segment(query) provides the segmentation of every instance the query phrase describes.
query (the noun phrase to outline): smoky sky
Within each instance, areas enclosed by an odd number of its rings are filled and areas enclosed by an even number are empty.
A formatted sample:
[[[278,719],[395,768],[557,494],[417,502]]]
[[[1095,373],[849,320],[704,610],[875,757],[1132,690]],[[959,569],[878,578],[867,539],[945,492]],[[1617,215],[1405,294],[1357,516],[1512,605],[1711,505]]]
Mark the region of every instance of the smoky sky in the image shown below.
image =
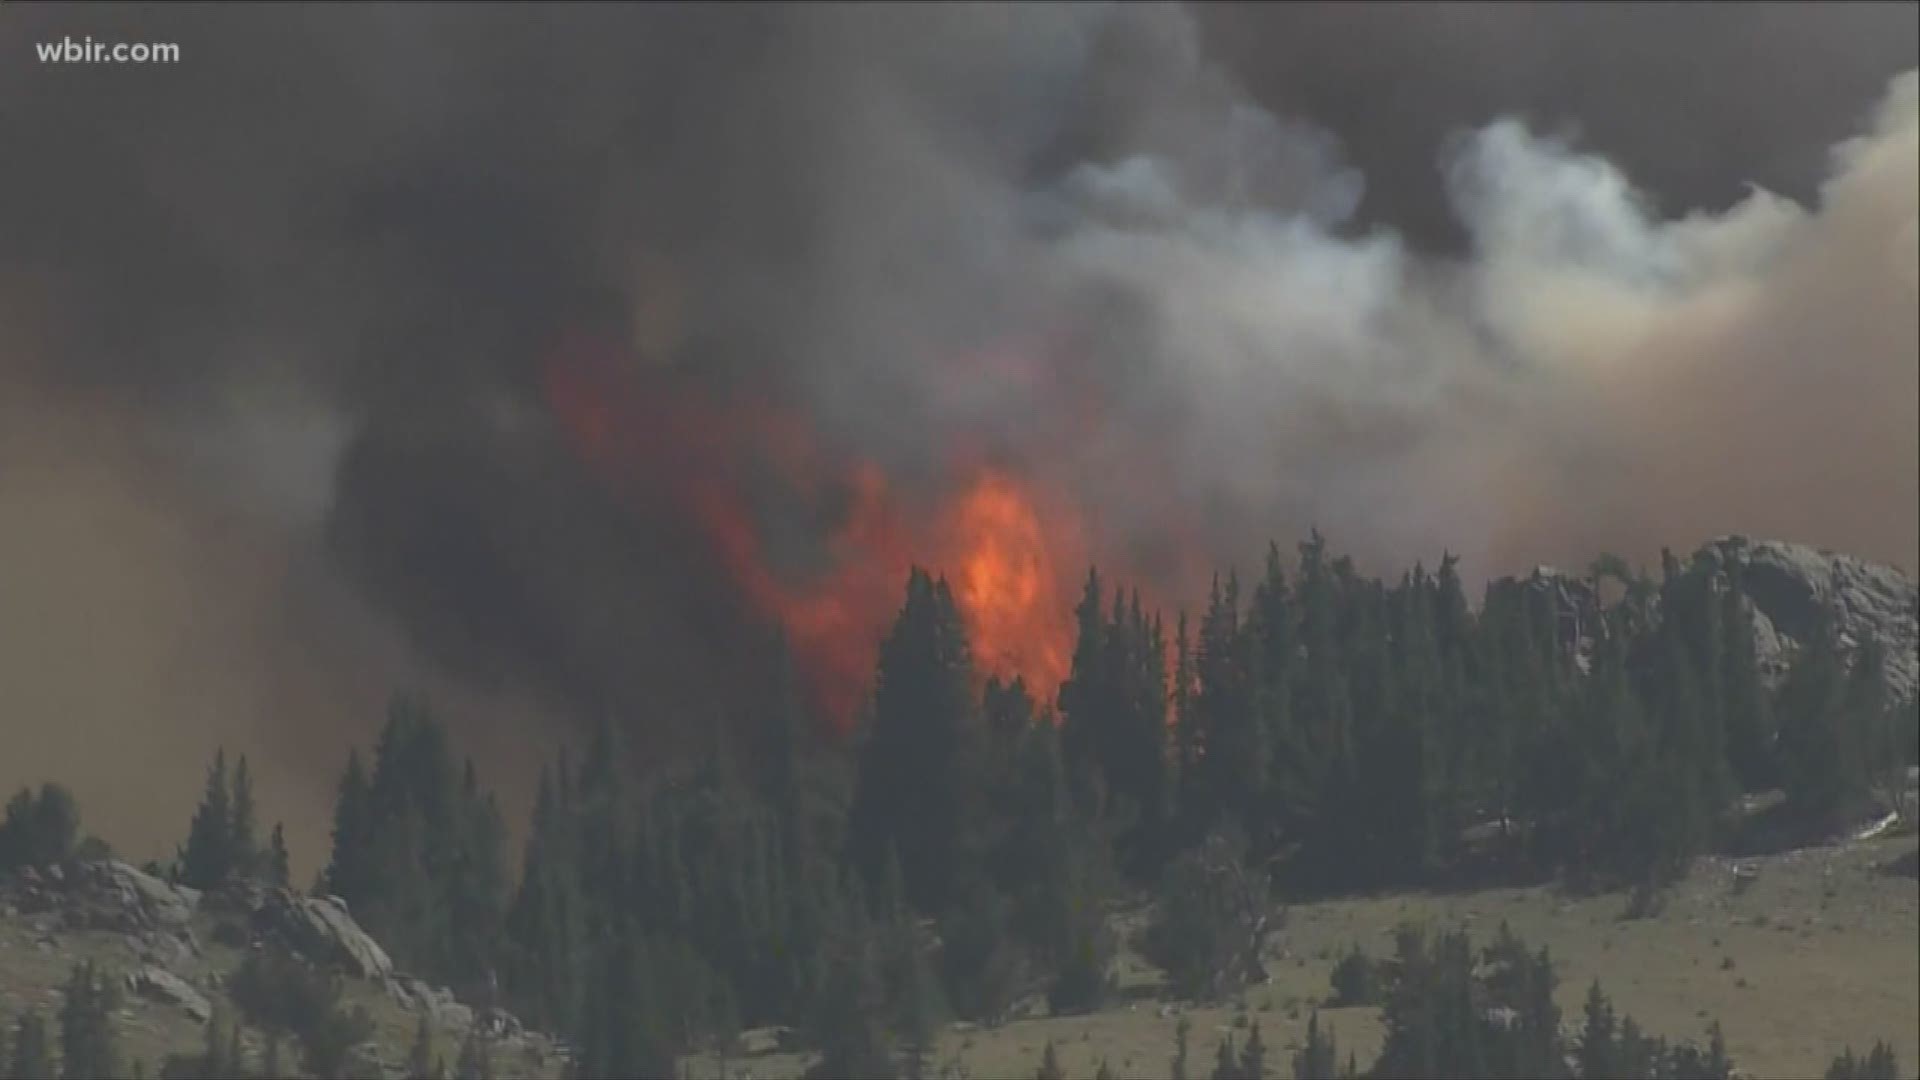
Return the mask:
[[[1073,10],[981,8],[967,14],[744,5],[533,8],[377,5],[358,11],[290,5],[265,13],[196,6],[16,6],[6,20],[7,264],[92,312],[61,327],[60,371],[174,390],[211,364],[260,362],[232,339],[311,318],[303,334],[343,333],[337,311],[387,289],[415,291],[381,326],[310,346],[331,381],[364,398],[438,386],[441,365],[488,366],[599,304],[624,319],[642,248],[676,255],[681,276],[724,275],[768,306],[805,307],[795,283],[832,256],[831,192],[894,150],[846,143],[888,105],[850,109],[865,88],[941,114],[916,118],[980,143],[956,150],[1035,175],[1133,154],[1172,77],[1204,58],[1252,104],[1326,131],[1365,185],[1351,228],[1387,225],[1426,250],[1459,251],[1467,240],[1437,170],[1447,138],[1502,117],[1517,117],[1618,164],[1664,214],[1727,207],[1754,185],[1805,202],[1825,176],[1827,148],[1846,137],[1891,75],[1920,63],[1920,6],[1899,4],[1323,4],[1199,5],[1180,18],[1126,18]],[[189,59],[177,67],[64,69],[32,59],[34,42],[91,34],[103,40],[178,40]]]
[[[423,684],[450,701],[498,762],[535,760],[546,728],[611,709],[651,732],[697,729],[732,708],[707,690],[763,656],[767,636],[673,503],[622,503],[578,458],[542,389],[553,358],[585,341],[645,394],[776,401],[800,414],[836,454],[881,465],[905,499],[939,500],[957,446],[986,447],[1074,510],[1105,561],[1160,582],[1166,603],[1192,599],[1191,569],[1251,559],[1317,525],[1382,570],[1453,549],[1481,576],[1616,547],[1639,559],[1728,530],[1782,535],[1912,567],[1915,550],[1914,76],[1920,32],[1914,5],[710,5],[16,6],[0,13],[0,282],[0,612],[24,709],[0,709],[0,782],[67,774],[90,795],[123,783],[130,766],[84,772],[79,750],[130,724],[195,763],[220,741],[253,746],[299,810],[397,685]],[[812,566],[838,500],[750,499],[775,555]],[[174,66],[47,65],[32,50],[63,37],[179,43]],[[651,472],[696,475],[714,460],[672,444],[655,447]]]
[[[1805,202],[1826,176],[1828,146],[1852,132],[1863,102],[1877,98],[1890,75],[1913,67],[1920,52],[1920,5],[1867,3],[1691,4],[1641,3],[1389,3],[1209,4],[1198,10],[1208,43],[1258,100],[1274,109],[1308,116],[1339,134],[1350,160],[1369,180],[1362,220],[1390,224],[1432,248],[1463,246],[1467,236],[1431,170],[1445,136],[1504,117],[1522,117],[1543,130],[1576,134],[1580,145],[1618,164],[1666,215],[1732,205],[1752,184]]]

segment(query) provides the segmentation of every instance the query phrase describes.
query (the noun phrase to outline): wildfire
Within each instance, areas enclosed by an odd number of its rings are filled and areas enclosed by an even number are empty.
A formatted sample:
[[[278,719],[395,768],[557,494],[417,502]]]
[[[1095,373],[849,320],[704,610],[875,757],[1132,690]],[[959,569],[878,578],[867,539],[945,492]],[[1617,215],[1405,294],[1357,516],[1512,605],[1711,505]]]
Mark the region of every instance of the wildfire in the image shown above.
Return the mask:
[[[1019,675],[1032,687],[1048,693],[1067,678],[1071,643],[1071,601],[1061,593],[1057,569],[1067,557],[1066,548],[1078,548],[1076,531],[1059,524],[1051,533],[1045,528],[1032,499],[1009,475],[984,469],[956,503],[944,532],[956,544],[947,568],[957,603],[968,626],[976,664],[983,672],[1006,680]]]
[[[1047,505],[1019,475],[1002,468],[956,463],[953,495],[929,512],[910,513],[876,463],[839,460],[798,417],[765,401],[716,403],[686,388],[643,387],[615,355],[575,344],[552,355],[542,373],[546,401],[575,451],[624,497],[664,501],[704,538],[739,593],[754,610],[780,626],[821,710],[844,728],[870,687],[878,642],[898,610],[907,570],[916,562],[946,576],[969,633],[979,675],[1009,679],[1019,675],[1036,695],[1050,696],[1067,675],[1072,642],[1071,599],[1060,590],[1060,573],[1077,574],[1085,556],[1076,519],[1064,506]],[[756,466],[770,472],[802,501],[838,507],[827,523],[822,564],[799,572],[780,571],[748,498],[746,477]]]

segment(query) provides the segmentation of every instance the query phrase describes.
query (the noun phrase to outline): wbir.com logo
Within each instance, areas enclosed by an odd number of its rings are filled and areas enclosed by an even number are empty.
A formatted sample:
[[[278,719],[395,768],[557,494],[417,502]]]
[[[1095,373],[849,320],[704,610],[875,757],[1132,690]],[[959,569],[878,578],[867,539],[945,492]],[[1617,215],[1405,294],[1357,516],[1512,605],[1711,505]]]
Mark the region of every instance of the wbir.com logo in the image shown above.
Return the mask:
[[[65,36],[58,42],[36,42],[35,49],[40,62],[50,64],[163,64],[178,63],[182,57],[178,43],[142,42],[102,42],[88,36],[78,40]]]

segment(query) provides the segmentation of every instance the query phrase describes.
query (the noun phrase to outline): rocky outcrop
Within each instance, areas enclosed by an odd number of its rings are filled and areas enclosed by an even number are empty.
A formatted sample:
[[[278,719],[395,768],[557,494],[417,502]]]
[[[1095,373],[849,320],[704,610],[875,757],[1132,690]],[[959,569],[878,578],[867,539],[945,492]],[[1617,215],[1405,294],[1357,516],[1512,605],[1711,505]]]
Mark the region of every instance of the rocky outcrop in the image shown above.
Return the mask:
[[[235,881],[204,892],[178,886],[119,861],[110,859],[16,868],[0,874],[0,944],[13,949],[13,929],[19,929],[19,946],[58,959],[85,939],[89,949],[108,949],[127,994],[157,1004],[138,1013],[140,1025],[209,1021],[221,997],[222,977],[195,936],[198,932],[229,948],[285,950],[307,965],[336,969],[384,987],[397,1002],[426,1019],[440,1037],[456,1043],[471,1035],[485,1039],[496,1062],[511,1062],[512,1075],[553,1075],[557,1043],[546,1034],[525,1028],[512,1014],[498,1007],[495,988],[478,990],[482,1002],[462,1003],[453,992],[397,972],[383,947],[355,922],[346,903],[337,898],[308,896],[255,881]],[[394,1046],[371,1043],[355,1048],[345,1074],[400,1077],[408,1074]]]
[[[444,988],[436,988],[418,978],[402,975],[389,981],[386,988],[390,996],[405,1008],[425,1013],[440,1026],[463,1031],[473,1025],[476,1016],[472,1008],[459,1002],[451,990]]]
[[[1878,644],[1885,659],[1888,688],[1896,702],[1912,702],[1920,690],[1920,587],[1899,569],[1799,544],[1725,536],[1702,545],[1689,561],[1688,569],[1717,575],[1723,582],[1736,576],[1751,604],[1760,674],[1767,686],[1778,687],[1823,614],[1830,619],[1843,654],[1851,654],[1870,641]],[[1542,565],[1519,582],[1535,607],[1551,614],[1560,645],[1584,671],[1596,640],[1608,633],[1602,598],[1590,579]],[[1658,597],[1646,597],[1643,618],[1658,620]]]
[[[8,879],[3,888],[10,905],[25,913],[51,913],[65,929],[102,930],[136,934],[185,934],[201,897],[199,891],[167,882],[118,860],[108,859],[39,868],[25,867]]]
[[[1763,677],[1771,684],[1778,684],[1823,613],[1831,619],[1843,652],[1850,652],[1873,640],[1885,655],[1889,691],[1897,701],[1912,701],[1920,684],[1920,586],[1898,569],[1798,544],[1727,536],[1705,543],[1693,557],[1694,563],[1719,573],[1736,573],[1754,608],[1756,645]]]
[[[307,960],[335,965],[354,975],[380,982],[389,980],[394,972],[392,961],[379,943],[359,927],[348,912],[346,903],[335,896],[312,897],[277,888],[261,890],[250,898],[251,918],[256,935],[276,939]]]
[[[128,989],[136,994],[174,1006],[197,1021],[206,1022],[213,1017],[213,1007],[208,999],[184,979],[161,967],[148,965],[126,975]]]
[[[1531,604],[1551,613],[1558,645],[1572,655],[1582,672],[1588,669],[1594,639],[1607,633],[1607,626],[1603,616],[1601,599],[1591,582],[1542,564],[1534,569],[1523,583]]]

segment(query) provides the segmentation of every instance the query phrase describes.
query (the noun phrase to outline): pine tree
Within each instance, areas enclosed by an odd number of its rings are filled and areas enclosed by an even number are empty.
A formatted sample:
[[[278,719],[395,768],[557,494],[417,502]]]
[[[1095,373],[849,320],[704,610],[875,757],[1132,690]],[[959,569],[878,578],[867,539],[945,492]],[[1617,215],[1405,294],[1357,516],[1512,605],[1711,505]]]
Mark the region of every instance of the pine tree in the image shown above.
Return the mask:
[[[1053,830],[1043,878],[1034,893],[1032,918],[1037,925],[1038,952],[1047,960],[1054,976],[1048,988],[1048,1001],[1055,1014],[1092,1011],[1104,1002],[1109,986],[1108,972],[1115,948],[1114,934],[1106,919],[1105,903],[1114,886],[1110,833],[1104,823],[1087,820],[1070,807],[1069,817]]]
[[[321,885],[346,900],[361,926],[380,939],[397,961],[426,976],[470,991],[490,982],[504,917],[504,827],[491,796],[481,791],[469,761],[464,772],[457,768],[447,732],[423,701],[396,695],[375,751],[371,777],[361,766],[358,753],[351,755],[335,803],[333,852]],[[598,850],[597,873],[618,873],[621,814],[613,813],[582,834]],[[613,753],[591,759],[595,775],[617,768]]]
[[[1338,1053],[1336,1040],[1331,1029],[1322,1035],[1316,1010],[1310,1017],[1305,1041],[1294,1055],[1292,1065],[1294,1076],[1299,1080],[1334,1080],[1337,1074]]]
[[[265,861],[265,872],[268,883],[285,889],[290,883],[290,854],[287,847],[282,823],[276,822],[271,834],[269,847]]]
[[[1849,810],[1877,797],[1881,809],[1900,806],[1905,782],[1905,758],[1897,731],[1897,715],[1889,692],[1884,645],[1870,638],[1858,648],[1848,677],[1841,718],[1845,729],[1839,733],[1847,789],[1840,805]]]
[[[1298,736],[1289,748],[1294,777],[1288,788],[1300,792],[1301,806],[1285,824],[1311,841],[1305,870],[1310,880],[1337,885],[1355,847],[1355,838],[1343,833],[1341,823],[1360,790],[1354,744],[1354,705],[1348,659],[1342,642],[1343,593],[1349,583],[1345,560],[1328,561],[1325,539],[1315,530],[1299,547],[1300,557],[1295,579],[1304,665],[1294,683],[1293,717]]]
[[[113,1076],[118,1072],[119,1064],[112,1015],[118,1004],[118,996],[112,982],[89,962],[74,965],[65,988],[60,1017],[63,1075],[74,1079]]]
[[[455,1067],[455,1080],[495,1080],[490,1048],[485,1038],[476,1030],[471,1030],[463,1042]],[[612,1071],[601,1074],[607,1076],[637,1076],[654,1074],[639,1072]]]
[[[1644,1036],[1638,1022],[1630,1015],[1621,1020],[1616,1059],[1617,1076],[1646,1077],[1653,1076],[1659,1054],[1654,1041]]]
[[[1239,1057],[1235,1049],[1232,1036],[1230,1032],[1217,1046],[1215,1063],[1210,1080],[1242,1080]]]
[[[1518,1077],[1556,1077],[1564,1071],[1565,1051],[1561,1034],[1562,1014],[1556,999],[1558,980],[1550,955],[1544,947],[1531,957],[1503,923],[1496,944],[1488,950],[1486,962],[1507,974],[1503,986],[1498,979],[1489,980],[1497,1005],[1513,1010],[1514,1023],[1493,1033],[1496,1047],[1504,1051],[1507,1075]]]
[[[1848,713],[1848,679],[1833,636],[1831,620],[1823,615],[1817,621],[1779,694],[1780,721],[1779,752],[1788,798],[1804,817],[1814,822],[1829,823],[1844,811],[1856,784],[1849,740],[1852,730]]]
[[[962,864],[960,809],[968,783],[961,770],[972,757],[964,746],[972,736],[971,667],[965,631],[947,584],[916,568],[909,577],[905,605],[881,648],[871,733],[864,749],[848,828],[850,849],[871,883],[877,883],[891,848],[899,853],[908,897],[919,911],[940,911],[953,899],[955,883],[971,871]]]
[[[495,799],[481,790],[471,759],[466,762],[452,830],[453,854],[442,866],[434,889],[443,896],[447,916],[445,972],[471,987],[486,982],[493,969],[492,952],[504,922],[506,898],[505,827]]]
[[[23,787],[8,803],[0,829],[0,872],[23,866],[48,866],[65,862],[75,854],[79,837],[80,817],[77,802],[65,787],[56,783],[45,783],[37,793]]]
[[[1354,709],[1353,749],[1364,765],[1341,816],[1366,836],[1374,865],[1365,869],[1370,884],[1382,885],[1426,877],[1439,868],[1443,839],[1455,824],[1446,817],[1449,806],[1445,770],[1449,757],[1444,669],[1436,639],[1432,581],[1418,565],[1392,592],[1359,608],[1364,622],[1350,650]]]
[[[1239,616],[1239,580],[1230,573],[1224,583],[1216,583],[1200,626],[1196,673],[1198,688],[1197,707],[1203,742],[1202,772],[1209,796],[1207,814],[1229,816],[1243,828],[1258,828],[1266,792],[1271,751],[1254,705],[1252,642]]]
[[[1721,606],[1720,625],[1724,641],[1718,674],[1730,764],[1739,785],[1745,791],[1758,791],[1773,785],[1780,775],[1773,744],[1776,734],[1773,705],[1762,682],[1752,607],[1736,579],[1722,583],[1717,596]]]
[[[857,898],[840,909],[838,923],[830,932],[828,969],[818,1011],[811,1026],[822,1057],[808,1075],[826,1080],[843,1077],[852,1080],[891,1076],[894,1072],[882,1028],[883,1017],[889,1012],[884,980],[880,968],[877,939]]]
[[[1718,707],[1693,656],[1697,644],[1688,639],[1708,634],[1711,627],[1687,630],[1687,623],[1710,623],[1691,593],[1696,578],[1682,578],[1669,585],[1667,593],[1675,607],[1674,616],[1637,644],[1637,669],[1629,670],[1610,659],[1596,674],[1614,681],[1615,708],[1609,718],[1615,725],[1599,759],[1606,770],[1588,793],[1601,824],[1599,867],[1644,889],[1660,888],[1683,874],[1692,857],[1709,844],[1714,817],[1733,791],[1717,721]]]
[[[1174,768],[1179,810],[1191,830],[1193,822],[1204,817],[1203,780],[1200,763],[1203,757],[1204,738],[1197,706],[1197,677],[1187,614],[1183,610],[1177,620],[1175,638],[1175,657],[1170,692],[1174,730]]]
[[[531,1021],[553,1028],[566,1029],[572,1026],[579,1000],[580,966],[584,933],[577,875],[574,869],[571,819],[559,803],[551,774],[543,769],[522,864],[522,878],[505,923],[509,945],[507,978]]]
[[[1297,726],[1293,700],[1298,637],[1294,623],[1294,606],[1277,544],[1270,541],[1263,578],[1253,592],[1247,622],[1247,657],[1252,731],[1245,744],[1263,758],[1249,783],[1258,805],[1243,812],[1245,826],[1252,832],[1256,854],[1270,854],[1272,832],[1296,822],[1312,800],[1313,793],[1302,789],[1307,780],[1302,768],[1309,765],[1303,734]]]
[[[987,883],[977,883],[972,892],[945,914],[940,923],[942,980],[956,1013],[964,1019],[997,1024],[1011,1008],[1029,973],[1026,954],[1014,938],[1013,903]]]
[[[1614,1009],[1595,980],[1590,987],[1585,1006],[1585,1024],[1576,1051],[1579,1072],[1584,1077],[1606,1077],[1618,1075],[1618,1052]]]
[[[1168,759],[1166,643],[1159,619],[1146,617],[1136,591],[1130,598],[1115,590],[1109,616],[1101,615],[1098,572],[1090,570],[1085,593],[1076,612],[1080,630],[1072,673],[1061,689],[1062,747],[1071,776],[1098,779],[1097,789],[1132,820],[1121,839],[1127,868],[1138,876],[1151,872],[1164,839],[1171,794]],[[1076,795],[1084,811],[1095,811],[1094,787],[1083,783]]]
[[[1396,935],[1397,978],[1381,1017],[1388,1030],[1373,1073],[1383,1077],[1453,1075],[1481,1075],[1487,1072],[1479,1051],[1477,1018],[1472,1014],[1471,960],[1463,935],[1443,934],[1429,948],[1425,935],[1414,928],[1404,928]]]
[[[914,921],[902,915],[882,929],[882,972],[890,1005],[888,1012],[895,1042],[908,1054],[911,1071],[923,1072],[930,1063],[942,1010],[937,982],[928,967],[925,954],[920,947]]]
[[[1239,1074],[1245,1080],[1264,1080],[1266,1073],[1265,1059],[1266,1049],[1262,1036],[1259,1021],[1252,1022],[1247,1041],[1241,1048]]]
[[[1268,904],[1270,884],[1265,865],[1247,862],[1245,841],[1232,831],[1211,833],[1203,844],[1173,860],[1165,872],[1154,916],[1141,941],[1146,955],[1165,970],[1170,989],[1183,996],[1217,1000],[1265,977],[1260,958],[1271,926]]]
[[[776,636],[770,651],[773,659],[771,690],[755,758],[765,763],[765,789],[777,805],[789,805],[799,784],[800,763],[808,738],[809,718],[801,677],[789,644],[783,636]]]
[[[37,1011],[29,1009],[22,1013],[16,1024],[12,1046],[10,1080],[53,1080],[56,1074],[51,1047],[44,1019]]]
[[[1723,1029],[1719,1021],[1715,1020],[1709,1026],[1709,1046],[1704,1074],[1712,1080],[1727,1080],[1733,1070],[1733,1064],[1729,1055]]]
[[[623,1075],[623,1070],[633,1069],[634,1045],[647,1029],[636,1022],[636,1014],[648,1005],[636,980],[641,967],[636,944],[629,935],[623,935],[595,957],[578,1008],[576,1055],[572,1063],[575,1075],[582,1080],[595,1080]],[[464,1077],[475,1070],[473,1059],[473,1040],[471,1034],[461,1048],[461,1061],[456,1062],[455,1077]],[[650,1027],[652,1016],[647,1015],[643,1022]]]
[[[238,1021],[220,1009],[207,1022],[203,1032],[202,1052],[194,1059],[188,1059],[177,1066],[173,1065],[177,1059],[170,1060],[168,1068],[163,1069],[163,1075],[195,1076],[210,1078],[236,1077],[240,1075],[239,1062],[229,1055],[233,1044],[227,1036],[228,1032],[238,1027]]]
[[[1049,1039],[1044,1046],[1042,1061],[1036,1073],[1036,1080],[1065,1080],[1065,1074],[1059,1063],[1053,1042]]]
[[[235,869],[233,838],[233,809],[224,750],[220,749],[209,769],[205,792],[191,822],[187,839],[180,858],[182,881],[191,886],[204,889],[225,883]]]
[[[1826,1080],[1892,1080],[1899,1075],[1896,1055],[1891,1047],[1883,1041],[1878,1041],[1866,1055],[1858,1055],[1849,1047],[1833,1060],[1825,1074]]]
[[[323,874],[324,888],[356,905],[371,894],[373,869],[371,861],[374,821],[371,788],[358,751],[350,752],[336,795],[332,833],[332,852],[330,861]]]
[[[249,765],[246,757],[243,753],[237,761],[232,779],[231,800],[231,822],[227,832],[229,876],[252,876],[262,871],[261,854],[257,839],[256,812]]]
[[[407,1061],[407,1074],[410,1080],[430,1080],[433,1076],[434,1060],[431,1031],[427,1018],[424,1014],[419,1018]]]
[[[1076,639],[1069,675],[1059,690],[1060,726],[1063,758],[1072,766],[1100,760],[1101,730],[1106,712],[1113,707],[1107,666],[1112,654],[1105,640],[1109,627],[1103,611],[1103,587],[1097,568],[1090,568],[1080,601],[1075,608]]]
[[[1124,801],[1133,822],[1120,839],[1129,869],[1137,877],[1148,877],[1156,867],[1167,838],[1166,833],[1173,792],[1169,768],[1167,646],[1159,615],[1147,618],[1136,590],[1122,612],[1117,595],[1109,645],[1115,652],[1110,664],[1115,674],[1115,720],[1104,758],[1113,792]]]
[[[1189,1048],[1191,1029],[1191,1023],[1187,1016],[1182,1013],[1176,1025],[1176,1051],[1170,1063],[1170,1075],[1173,1080],[1189,1080]]]

